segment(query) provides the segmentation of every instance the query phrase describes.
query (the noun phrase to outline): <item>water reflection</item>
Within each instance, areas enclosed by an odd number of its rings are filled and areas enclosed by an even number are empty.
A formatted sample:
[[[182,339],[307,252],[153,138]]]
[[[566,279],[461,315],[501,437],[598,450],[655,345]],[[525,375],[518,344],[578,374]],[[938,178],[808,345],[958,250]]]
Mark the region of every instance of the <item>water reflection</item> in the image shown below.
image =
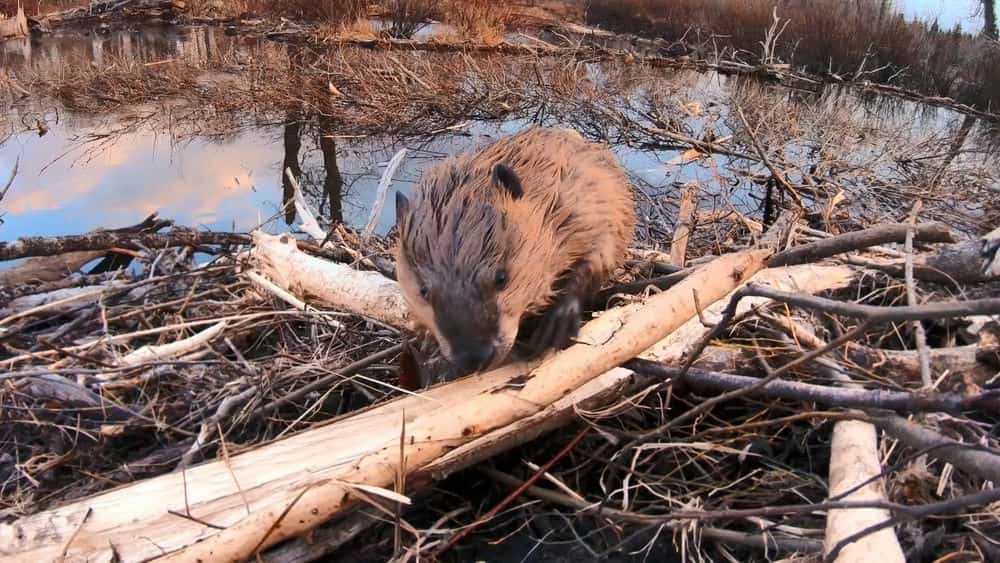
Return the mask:
[[[253,48],[260,43],[257,39],[227,35],[217,27],[206,27],[140,26],[135,28],[106,32],[98,31],[58,31],[42,36],[32,36],[0,42],[0,60],[4,68],[13,69],[28,67],[41,71],[54,71],[67,64],[94,64],[99,66],[118,60],[124,60],[141,63],[148,63],[170,59],[183,59],[200,62],[227,51]]]
[[[32,98],[16,102],[7,113],[19,132],[5,142],[0,134],[0,180],[4,180],[19,157],[21,168],[14,186],[3,202],[0,240],[29,235],[75,234],[95,228],[130,224],[155,211],[182,224],[218,230],[248,230],[266,222],[270,230],[288,230],[297,220],[286,170],[290,170],[313,209],[328,223],[342,222],[358,227],[366,222],[384,165],[404,145],[409,154],[395,174],[394,188],[408,191],[426,167],[448,154],[468,150],[534,124],[572,127],[591,137],[616,140],[614,148],[642,191],[640,202],[650,225],[667,225],[677,184],[697,179],[709,192],[705,205],[722,205],[723,199],[749,212],[759,211],[761,188],[722,155],[688,161],[680,159],[683,149],[644,145],[609,118],[580,111],[573,100],[555,99],[493,121],[473,121],[421,136],[344,136],[345,125],[322,113],[322,105],[300,105],[264,119],[243,120],[246,116],[217,113],[192,125],[166,101],[103,115],[70,114],[51,102]],[[621,75],[629,71],[588,62],[575,68],[597,89],[606,83],[625,90],[623,114],[654,125],[683,131],[694,137],[730,135],[733,118],[729,107],[745,88],[760,88],[754,80],[687,71],[664,71],[652,82]],[[72,58],[89,61],[105,57],[131,57],[147,63],[187,56],[200,62],[221,54],[253,57],[260,44],[232,37],[213,27],[150,30],[103,35],[61,35],[0,45],[0,55],[6,64],[28,66],[43,71]],[[870,130],[897,130],[910,139],[957,133],[949,158],[955,158],[971,140],[985,134],[978,122],[945,109],[874,95],[858,95],[856,90],[831,86],[818,93],[778,89],[793,103],[805,101],[821,110],[846,112]],[[885,149],[874,135],[871,140],[856,143],[857,159]],[[293,50],[294,63],[309,67],[321,54]],[[386,205],[376,225],[381,233],[393,224],[392,205]],[[788,145],[789,154],[808,154],[810,141],[803,139]],[[682,110],[697,102],[700,111]]]

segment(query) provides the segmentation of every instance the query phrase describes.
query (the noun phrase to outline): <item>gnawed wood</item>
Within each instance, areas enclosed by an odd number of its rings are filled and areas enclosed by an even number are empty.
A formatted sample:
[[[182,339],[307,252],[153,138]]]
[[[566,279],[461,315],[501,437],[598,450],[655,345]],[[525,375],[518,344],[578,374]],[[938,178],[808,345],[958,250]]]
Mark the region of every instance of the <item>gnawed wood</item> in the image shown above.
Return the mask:
[[[339,310],[354,312],[398,328],[406,327],[409,322],[409,313],[397,283],[376,272],[360,271],[344,265],[312,257],[298,250],[296,240],[289,235],[272,235],[258,231],[253,234],[255,245],[251,254],[254,264],[269,280],[282,289],[290,292],[307,303],[321,303]]]
[[[831,497],[843,494],[863,483],[868,483],[845,496],[843,500],[856,501],[886,501],[881,479],[871,481],[872,477],[879,475],[882,471],[878,456],[876,427],[866,422],[856,421],[840,421],[834,424],[829,475],[829,493]],[[839,563],[857,563],[875,561],[882,563],[903,563],[905,558],[892,527],[868,535],[849,544],[840,551],[835,561]],[[889,511],[875,508],[831,510],[827,517],[825,551],[829,552],[842,540],[890,517]]]
[[[430,464],[424,469],[438,479],[499,452],[529,441],[570,421],[577,411],[592,409],[620,396],[620,390],[629,383],[634,374],[625,368],[615,368],[564,397],[538,413],[490,433],[456,449]],[[813,293],[845,286],[856,278],[856,272],[845,266],[803,266],[764,270],[751,277],[752,282],[780,289]],[[680,362],[685,351],[699,342],[709,330],[695,317],[684,323],[676,330],[643,353],[638,357],[657,361]],[[697,365],[709,369],[719,369],[735,360],[725,350],[710,348]],[[720,314],[728,301],[728,295],[706,307],[707,314]],[[767,300],[755,300],[744,307],[764,304]],[[699,291],[699,299],[706,297]]]
[[[781,290],[809,294],[848,287],[856,279],[857,271],[847,266],[808,265],[770,269],[762,272],[754,279],[755,283]],[[680,362],[692,345],[701,341],[710,329],[697,318],[693,318],[643,354],[643,358],[668,364]],[[717,321],[732,295],[714,303],[706,303],[699,289],[698,296],[705,308],[703,315],[708,323]],[[769,303],[768,298],[746,297],[740,300],[737,310],[737,315],[742,315],[754,308]]]
[[[694,228],[695,218],[698,201],[698,192],[699,188],[697,183],[692,182],[686,185],[681,195],[678,218],[671,242],[670,263],[680,267],[685,265],[688,242],[691,232]]]
[[[221,460],[190,467],[185,473],[175,472],[125,486],[64,506],[0,525],[0,560],[53,561],[76,529],[80,530],[66,554],[66,562],[110,561],[114,552],[125,562],[145,561],[182,548],[214,532],[211,528],[172,514],[168,510],[185,513],[185,495],[193,516],[215,525],[226,526],[234,524],[246,515],[241,494],[234,483],[234,474],[252,511],[262,510],[268,506],[284,506],[307,484],[334,477],[350,469],[357,460],[379,446],[399,439],[399,426],[404,414],[408,427],[417,418],[456,402],[465,401],[523,372],[523,366],[512,365],[485,375],[472,376],[426,391],[419,396],[406,396],[377,407],[353,413],[348,417],[230,457],[229,467]],[[81,529],[79,524],[89,509],[92,513]]]
[[[226,327],[226,322],[220,322],[204,330],[184,339],[160,345],[146,345],[130,353],[122,358],[119,363],[123,366],[132,366],[155,360],[165,360],[179,357],[191,352],[197,351],[206,345],[224,331]]]
[[[185,476],[170,474],[0,527],[0,546],[11,546],[5,555],[47,560],[76,532],[67,554],[69,561],[110,557],[112,545],[124,562],[170,554],[165,560],[235,560],[249,556],[254,549],[309,530],[350,504],[351,482],[391,488],[400,457],[399,424],[405,409],[408,439],[403,443],[407,472],[417,471],[457,447],[546,409],[551,404],[598,378],[626,359],[633,356],[696,314],[691,289],[698,288],[700,297],[708,302],[724,295],[762,266],[770,251],[755,250],[724,256],[700,269],[673,290],[654,296],[648,303],[608,311],[584,327],[581,339],[591,344],[578,344],[549,358],[541,366],[516,364],[485,374],[471,376],[304,433],[230,458],[230,465],[253,512],[247,517],[230,471],[223,463],[208,463],[186,471],[187,498],[194,517],[227,528],[224,532],[169,514],[166,510],[184,511]],[[260,540],[300,494],[278,527],[261,544]],[[92,512],[85,525],[79,526],[89,508]],[[128,502],[143,497],[144,503]]]

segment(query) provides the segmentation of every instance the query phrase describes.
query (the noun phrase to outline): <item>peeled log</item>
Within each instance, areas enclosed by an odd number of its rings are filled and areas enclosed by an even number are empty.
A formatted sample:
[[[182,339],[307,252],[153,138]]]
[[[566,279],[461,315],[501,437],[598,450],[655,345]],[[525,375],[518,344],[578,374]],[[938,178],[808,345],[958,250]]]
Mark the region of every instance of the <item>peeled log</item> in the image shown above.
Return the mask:
[[[418,396],[405,396],[380,406],[356,412],[347,417],[230,457],[228,467],[224,460],[209,462],[188,468],[185,473],[174,472],[124,486],[82,500],[0,525],[0,561],[55,561],[66,545],[66,562],[114,561],[131,562],[146,561],[181,549],[215,532],[212,528],[167,512],[185,513],[185,496],[194,517],[218,526],[231,526],[246,516],[244,497],[253,512],[272,506],[285,507],[305,485],[338,476],[351,469],[356,460],[391,440],[398,440],[404,414],[408,427],[419,417],[452,403],[468,400],[524,371],[524,366],[511,365],[485,375],[469,377],[425,391]]]
[[[253,233],[254,247],[251,253],[255,266],[279,287],[290,292],[308,303],[322,303],[335,309],[357,313],[398,328],[406,328],[409,322],[408,309],[396,282],[376,272],[356,270],[346,265],[315,258],[298,250],[295,239],[289,235],[272,235],[258,231]]]
[[[161,561],[240,561],[253,555],[258,550],[295,535],[306,533],[352,504],[352,483],[392,489],[397,472],[409,473],[431,462],[453,449],[498,428],[532,415],[598,376],[640,353],[697,313],[691,291],[697,287],[704,300],[711,302],[725,294],[761,268],[771,252],[767,250],[751,250],[721,257],[697,271],[672,289],[655,296],[643,305],[633,305],[609,311],[584,327],[580,343],[552,356],[534,370],[517,377],[510,387],[499,387],[418,418],[406,426],[406,436],[402,444],[396,439],[383,444],[381,448],[357,460],[350,469],[335,479],[319,482],[302,489],[292,504],[272,505],[252,513],[235,524],[184,549],[164,556]]]
[[[779,290],[807,294],[813,294],[823,291],[841,289],[846,287],[856,280],[857,271],[847,266],[831,265],[801,265],[764,270],[752,280],[758,284]],[[690,347],[700,342],[710,329],[704,326],[699,318],[695,317],[685,323],[642,355],[643,358],[667,364],[673,364],[681,361]],[[718,320],[732,297],[732,293],[715,302],[706,299],[699,288],[698,297],[704,307],[703,316],[710,323]],[[753,296],[741,299],[737,307],[737,316],[745,314],[755,307],[770,303],[769,299]]]
[[[619,397],[621,389],[631,381],[633,374],[630,370],[618,367],[605,373],[533,415],[517,421],[455,449],[428,465],[424,470],[436,479],[440,479],[492,454],[529,441],[544,433],[565,423],[575,415],[576,409],[602,405]],[[809,294],[845,287],[856,278],[857,272],[846,266],[838,265],[803,265],[792,267],[762,270],[749,279],[753,283],[786,291],[796,291]],[[708,330],[696,316],[639,356],[645,359],[678,363],[688,348],[700,342]],[[732,362],[732,357],[722,353],[725,349],[710,348],[701,357],[707,364],[695,363],[710,369],[719,369],[719,363]],[[727,304],[730,294],[712,303],[702,302],[709,316],[721,313]],[[741,300],[740,311],[748,310],[751,304],[757,306],[767,303],[767,299],[752,297]],[[705,298],[699,290],[699,301]]]
[[[223,321],[189,337],[177,341],[159,345],[146,345],[121,358],[119,365],[124,366],[135,366],[147,362],[176,358],[188,353],[200,350],[225,330],[227,323]]]
[[[840,495],[882,473],[882,468],[878,459],[877,432],[874,426],[866,422],[856,421],[840,421],[834,427],[831,448],[831,460],[829,474],[829,492],[831,497]],[[883,563],[903,563],[905,559],[892,527],[869,534],[845,546],[836,558],[836,563],[858,563],[872,561]],[[827,518],[825,551],[829,552],[842,540],[858,532],[892,517],[888,510],[872,508],[831,510]],[[865,501],[886,502],[882,489],[882,480],[878,479],[847,495],[843,500],[861,502]]]

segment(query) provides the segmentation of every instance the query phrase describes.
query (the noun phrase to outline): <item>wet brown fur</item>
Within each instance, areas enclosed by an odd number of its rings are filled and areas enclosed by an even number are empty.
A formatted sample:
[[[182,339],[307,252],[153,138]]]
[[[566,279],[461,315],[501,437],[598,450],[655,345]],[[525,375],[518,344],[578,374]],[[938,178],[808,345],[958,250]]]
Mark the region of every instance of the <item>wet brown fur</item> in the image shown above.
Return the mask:
[[[407,211],[398,218],[400,241],[397,256],[399,281],[417,324],[432,331],[447,356],[451,352],[435,322],[434,308],[419,295],[421,282],[432,292],[448,294],[450,305],[466,314],[497,318],[499,357],[494,359],[493,366],[508,356],[522,319],[546,311],[558,294],[557,280],[575,267],[589,291],[596,291],[624,260],[636,223],[632,192],[625,173],[608,147],[588,142],[573,130],[533,128],[498,141],[479,152],[452,157],[426,171],[412,197]],[[497,163],[507,164],[518,176],[524,193],[517,199],[490,176]],[[509,282],[505,290],[490,292],[490,285],[498,268],[507,268]]]

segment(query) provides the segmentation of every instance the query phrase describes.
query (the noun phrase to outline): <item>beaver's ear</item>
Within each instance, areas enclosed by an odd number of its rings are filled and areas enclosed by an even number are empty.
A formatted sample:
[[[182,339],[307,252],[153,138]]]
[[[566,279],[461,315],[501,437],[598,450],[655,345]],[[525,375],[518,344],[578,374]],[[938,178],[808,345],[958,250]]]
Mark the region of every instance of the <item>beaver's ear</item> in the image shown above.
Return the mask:
[[[395,199],[396,211],[396,221],[398,225],[403,218],[408,215],[410,208],[410,203],[407,197],[401,192],[397,191]]]
[[[520,198],[523,194],[522,186],[519,178],[515,172],[508,166],[502,163],[498,163],[493,167],[491,175],[493,182],[499,186],[509,191],[514,199]]]

